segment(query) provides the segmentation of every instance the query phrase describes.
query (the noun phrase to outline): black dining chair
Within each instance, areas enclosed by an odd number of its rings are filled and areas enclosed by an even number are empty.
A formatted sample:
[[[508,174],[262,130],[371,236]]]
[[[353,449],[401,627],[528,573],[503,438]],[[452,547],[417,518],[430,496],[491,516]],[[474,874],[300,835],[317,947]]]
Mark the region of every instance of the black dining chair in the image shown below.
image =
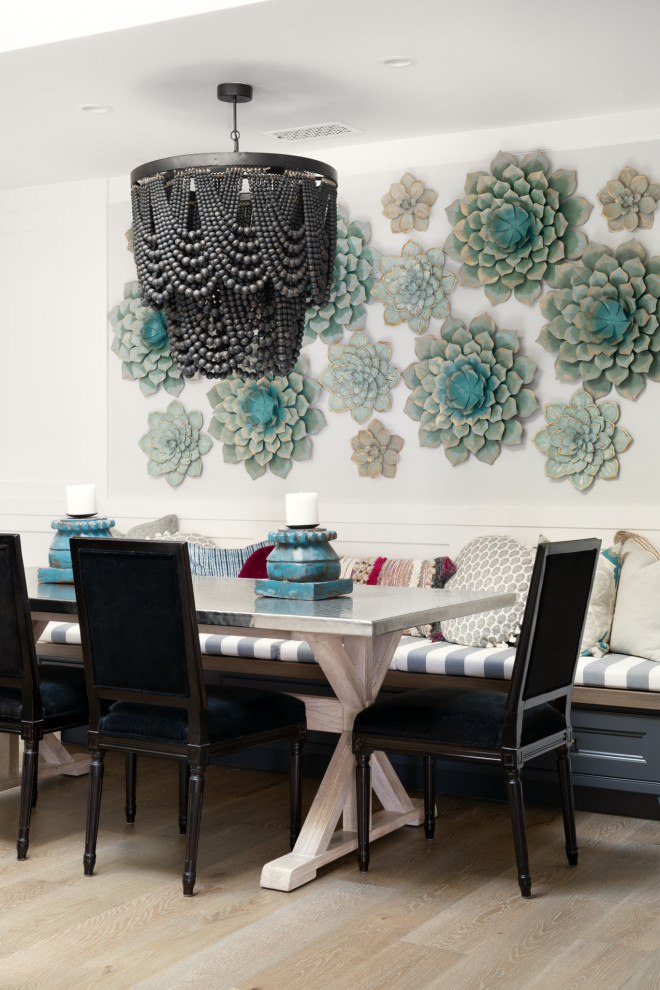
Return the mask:
[[[465,688],[434,687],[404,692],[382,700],[358,714],[353,727],[353,750],[356,756],[359,870],[366,873],[369,864],[370,754],[376,750],[423,755],[425,834],[431,840],[435,827],[436,757],[501,765],[506,776],[506,787],[512,824],[520,890],[524,898],[531,895],[521,772],[526,761],[554,750],[559,779],[568,863],[576,866],[578,855],[569,753],[572,740],[570,709],[573,682],[600,545],[597,539],[542,543],[537,551],[508,693]]]
[[[300,831],[302,746],[306,734],[304,703],[295,697],[266,690],[229,686],[205,685],[204,680],[187,544],[94,538],[72,538],[71,551],[90,712],[89,745],[91,752],[90,783],[84,863],[85,876],[94,874],[105,752],[112,751],[127,753],[127,770],[131,764],[134,788],[134,753],[179,760],[182,789],[188,793],[183,893],[193,895],[206,765],[212,758],[276,740],[288,739],[291,751],[290,776],[291,845]],[[134,794],[131,818],[135,818]]]
[[[0,539],[0,732],[18,735],[23,741],[23,751],[17,855],[18,860],[25,860],[28,852],[31,812],[37,801],[39,742],[48,733],[86,725],[88,721],[88,706],[83,668],[37,661],[22,557],[20,537],[16,534],[1,534]]]

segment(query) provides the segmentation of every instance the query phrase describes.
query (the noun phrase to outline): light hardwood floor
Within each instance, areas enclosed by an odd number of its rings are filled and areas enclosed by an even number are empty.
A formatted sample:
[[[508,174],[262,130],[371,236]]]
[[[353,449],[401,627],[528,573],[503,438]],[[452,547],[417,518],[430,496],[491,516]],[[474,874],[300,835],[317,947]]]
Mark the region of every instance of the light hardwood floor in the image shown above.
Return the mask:
[[[111,754],[107,760],[96,875],[83,877],[82,859],[87,777],[44,780],[34,814],[27,862],[15,861],[18,791],[0,793],[0,989],[5,990],[316,990],[533,990],[580,988],[644,990],[660,987],[660,822],[578,812],[580,864],[569,869],[564,854],[561,818],[556,809],[529,807],[527,822],[534,896],[526,901],[519,896],[506,806],[440,796],[436,840],[426,843],[421,828],[406,828],[373,844],[370,874],[360,875],[353,855],[322,870],[315,881],[289,893],[259,888],[261,865],[287,850],[288,800],[286,779],[275,774],[213,766],[208,771],[195,897],[182,897],[183,838],[178,834],[176,765],[161,760],[139,761],[137,822],[131,827],[124,821],[123,762]],[[312,798],[314,781],[306,785],[307,804]]]

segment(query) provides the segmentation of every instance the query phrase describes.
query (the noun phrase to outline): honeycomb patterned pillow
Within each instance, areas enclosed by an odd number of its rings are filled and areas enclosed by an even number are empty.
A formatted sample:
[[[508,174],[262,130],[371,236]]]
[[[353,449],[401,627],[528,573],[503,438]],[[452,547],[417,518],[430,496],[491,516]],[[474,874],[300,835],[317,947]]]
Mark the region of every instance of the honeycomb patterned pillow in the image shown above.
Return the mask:
[[[537,548],[525,545],[508,536],[490,535],[476,538],[466,544],[455,558],[456,574],[447,581],[446,588],[450,590],[508,592],[515,592],[517,597],[515,605],[509,607],[443,621],[441,625],[441,632],[446,641],[460,645],[481,648],[494,646],[502,647],[516,643],[519,634]]]

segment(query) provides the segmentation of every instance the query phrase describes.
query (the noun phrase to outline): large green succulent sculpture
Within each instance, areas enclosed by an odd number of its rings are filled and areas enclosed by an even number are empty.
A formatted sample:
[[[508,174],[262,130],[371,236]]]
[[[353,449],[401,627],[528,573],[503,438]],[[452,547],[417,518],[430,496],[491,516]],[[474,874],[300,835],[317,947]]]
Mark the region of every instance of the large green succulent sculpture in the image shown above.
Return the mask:
[[[255,479],[265,474],[267,468],[274,474],[283,478],[287,476],[294,461],[310,459],[312,454],[311,436],[317,434],[327,424],[323,412],[312,405],[319,399],[321,387],[315,379],[304,377],[308,366],[304,357],[300,357],[292,372],[286,376],[266,375],[256,380],[250,380],[240,377],[230,377],[220,382],[206,394],[214,410],[209,432],[223,443],[223,458],[226,463],[243,463],[249,475]]]
[[[462,462],[472,453],[481,461],[492,464],[500,454],[502,446],[520,444],[522,436],[521,419],[529,417],[539,406],[532,390],[525,388],[533,379],[537,366],[533,360],[517,354],[519,347],[517,330],[498,330],[493,320],[485,313],[473,320],[468,328],[459,319],[449,318],[443,323],[440,339],[426,335],[414,341],[418,360],[402,372],[405,383],[412,391],[403,411],[419,423],[420,446],[438,447],[441,443],[452,466]]]
[[[373,286],[371,297],[385,304],[384,320],[388,325],[398,325],[406,321],[414,333],[419,334],[428,328],[431,317],[442,318],[449,316],[449,303],[447,296],[454,288],[457,282],[456,276],[443,268],[445,258],[442,248],[432,248],[425,252],[418,243],[409,239],[404,246],[400,255],[383,255],[379,263],[384,277]]]
[[[370,224],[365,221],[349,221],[347,212],[343,206],[337,206],[337,241],[333,282],[328,303],[324,306],[309,308],[306,314],[303,344],[311,343],[319,336],[327,345],[341,340],[344,330],[351,332],[363,329],[367,318],[364,304],[370,302],[372,287],[377,276],[380,256],[376,250],[368,245],[371,234]]]
[[[541,330],[538,340],[547,350],[557,353],[555,367],[558,380],[574,381],[581,377],[585,389],[596,399],[608,394],[613,386],[624,398],[635,399],[645,387],[645,376],[660,381],[660,255],[647,260],[645,250],[635,238],[618,245],[614,253],[604,244],[590,244],[583,253],[580,264],[559,266],[555,289],[546,294],[540,305],[542,313],[549,321]]]
[[[574,228],[585,223],[593,207],[585,198],[574,196],[577,183],[575,171],[561,169],[551,173],[548,159],[539,151],[526,155],[520,164],[513,155],[500,152],[491,163],[491,172],[468,173],[465,185],[466,197],[454,201],[446,210],[453,228],[444,245],[447,254],[461,261],[460,283],[468,287],[483,287],[492,305],[503,302],[514,292],[516,299],[530,306],[541,295],[543,279],[552,285],[557,264],[567,259],[575,260],[580,257],[587,243],[587,236]]]
[[[538,448],[546,454],[546,475],[553,478],[569,477],[574,487],[582,491],[590,487],[596,478],[612,479],[618,476],[619,463],[616,455],[628,448],[632,438],[625,430],[615,425],[619,417],[619,404],[611,400],[596,404],[588,392],[580,388],[571,398],[568,404],[557,402],[548,404],[545,409],[547,425],[534,436],[533,441]]]
[[[365,333],[356,332],[346,344],[331,345],[328,350],[330,363],[319,377],[319,382],[330,392],[329,407],[334,412],[349,411],[356,422],[363,423],[374,411],[383,412],[391,407],[390,391],[400,382],[400,372],[390,364],[391,346],[381,341],[373,345]]]
[[[187,477],[199,477],[202,472],[201,456],[211,448],[212,442],[207,434],[201,432],[203,421],[202,413],[195,411],[186,413],[182,404],[177,401],[172,401],[165,412],[153,412],[148,415],[149,432],[141,437],[139,444],[148,457],[148,474],[155,476],[163,476],[171,486],[178,486]]]
[[[143,305],[140,298],[138,281],[127,282],[124,289],[124,299],[108,314],[113,327],[114,338],[111,348],[122,360],[122,378],[138,382],[141,390],[146,396],[155,393],[161,385],[170,394],[178,396],[184,386],[185,381],[171,354],[164,314]]]

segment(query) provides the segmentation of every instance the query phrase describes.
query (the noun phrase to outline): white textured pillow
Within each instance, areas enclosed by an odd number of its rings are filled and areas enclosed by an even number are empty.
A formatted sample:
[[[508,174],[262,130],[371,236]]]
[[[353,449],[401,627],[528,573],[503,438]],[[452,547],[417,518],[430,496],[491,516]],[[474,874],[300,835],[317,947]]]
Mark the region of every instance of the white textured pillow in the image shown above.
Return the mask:
[[[610,641],[610,651],[660,661],[660,561],[658,553],[653,553],[643,547],[634,539],[626,539],[621,554],[621,568]]]
[[[444,586],[450,590],[505,592],[516,592],[517,602],[512,606],[443,621],[441,625],[442,636],[449,642],[460,645],[484,648],[491,646],[503,647],[515,641],[519,633],[536,552],[536,547],[527,546],[508,536],[491,535],[476,538],[464,546],[455,559],[456,573]]]
[[[588,655],[599,658],[603,657],[609,650],[609,640],[615,608],[620,570],[623,544],[618,543],[600,553],[590,600],[581,647],[581,655]]]

